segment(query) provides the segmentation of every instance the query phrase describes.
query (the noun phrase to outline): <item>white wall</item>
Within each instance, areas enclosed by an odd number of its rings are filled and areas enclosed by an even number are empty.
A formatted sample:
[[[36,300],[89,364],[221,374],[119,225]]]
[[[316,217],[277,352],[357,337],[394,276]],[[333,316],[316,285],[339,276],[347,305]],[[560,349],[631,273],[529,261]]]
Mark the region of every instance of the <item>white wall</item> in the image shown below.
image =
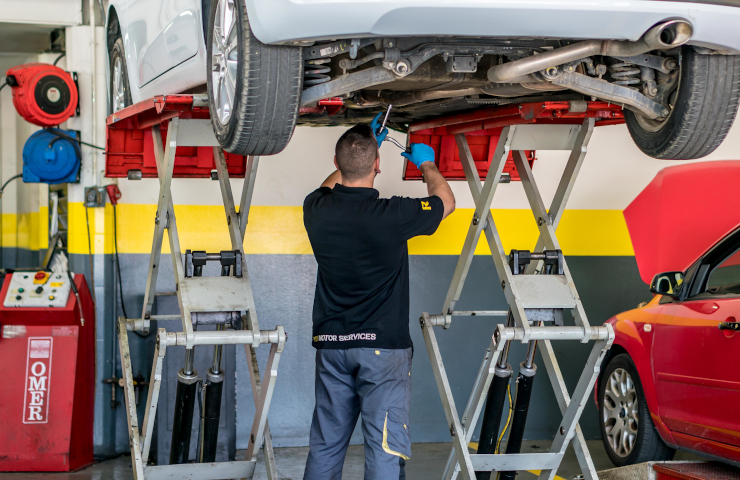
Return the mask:
[[[596,127],[591,140],[587,156],[568,205],[568,209],[606,209],[623,210],[662,168],[685,162],[658,160],[646,156],[635,146],[625,125]],[[253,205],[288,206],[302,206],[304,197],[319,185],[334,169],[333,163],[334,145],[346,128],[337,127],[298,127],[286,150],[278,155],[261,158]],[[403,164],[399,149],[388,142],[381,147],[381,173],[375,183],[382,196],[400,195],[424,197],[426,190],[422,182],[405,182],[401,180]],[[205,183],[199,179],[174,179],[173,184],[173,196],[175,204],[198,205],[214,205],[222,203],[217,183]],[[539,151],[533,171],[547,205],[551,199],[568,157],[568,152]],[[146,179],[141,181],[120,181],[120,187],[126,203],[156,204],[157,195],[157,179]],[[500,186],[494,202],[494,208],[529,208],[522,188],[516,184]],[[740,122],[736,122],[725,141],[714,153],[699,161],[730,159],[740,159]],[[454,182],[452,186],[456,196],[458,208],[474,208],[466,182]],[[240,192],[242,181],[236,178],[232,181],[235,197]],[[405,144],[405,135],[392,131],[392,136]]]

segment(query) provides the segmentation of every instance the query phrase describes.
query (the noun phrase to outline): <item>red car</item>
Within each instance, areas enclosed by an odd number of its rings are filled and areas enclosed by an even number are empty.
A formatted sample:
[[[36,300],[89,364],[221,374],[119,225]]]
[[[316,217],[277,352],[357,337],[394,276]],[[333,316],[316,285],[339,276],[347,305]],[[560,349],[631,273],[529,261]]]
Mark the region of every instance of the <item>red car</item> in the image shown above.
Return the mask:
[[[608,319],[616,333],[616,339],[603,364],[595,392],[603,441],[608,454],[615,465],[620,466],[655,460],[670,460],[676,448],[740,466],[740,322],[740,227],[711,247],[684,272],[665,272],[654,277],[649,290],[656,295],[646,304]]]

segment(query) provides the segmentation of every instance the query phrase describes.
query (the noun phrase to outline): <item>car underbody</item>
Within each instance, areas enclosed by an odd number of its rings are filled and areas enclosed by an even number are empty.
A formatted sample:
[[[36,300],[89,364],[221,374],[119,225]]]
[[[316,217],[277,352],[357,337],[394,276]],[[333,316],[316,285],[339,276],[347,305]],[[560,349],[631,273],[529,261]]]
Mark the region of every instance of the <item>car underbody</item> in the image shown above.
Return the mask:
[[[215,0],[203,12],[203,43],[194,57],[145,84],[137,85],[146,52],[133,59],[133,80],[110,90],[120,101],[115,110],[154,93],[209,93],[209,105],[218,115],[213,128],[224,151],[245,155],[272,155],[284,150],[296,125],[317,126],[347,126],[369,121],[379,113],[393,107],[387,120],[388,127],[406,133],[412,123],[501,105],[561,101],[601,101],[622,107],[628,129],[637,146],[649,157],[664,159],[694,159],[708,155],[721,144],[734,120],[740,95],[740,47],[716,36],[729,28],[726,19],[736,17],[734,7],[701,7],[702,15],[665,15],[663,2],[643,2],[621,11],[618,31],[596,32],[591,23],[550,33],[551,23],[513,30],[504,24],[497,25],[498,36],[487,36],[475,28],[462,35],[444,33],[449,25],[442,23],[416,34],[403,35],[398,32],[420,30],[391,25],[381,28],[391,17],[381,15],[373,27],[348,20],[344,33],[328,36],[332,29],[303,29],[297,11],[316,12],[305,5],[284,4],[284,16],[274,17],[275,8],[259,4]],[[123,35],[113,14],[109,27],[109,50],[113,55],[111,71],[128,72],[123,57]],[[506,13],[488,5],[478,14],[506,18]],[[440,12],[431,7],[417,13],[439,23]],[[600,20],[605,15],[590,8],[578,11]],[[534,14],[520,5],[511,19]],[[292,32],[276,31],[277,25],[291,25]]]
[[[542,101],[599,99],[617,103],[652,121],[659,121],[671,112],[671,95],[677,88],[682,45],[691,37],[691,27],[687,22],[669,21],[654,27],[637,42],[623,41],[465,38],[435,37],[417,37],[354,39],[316,44],[303,48],[304,70],[304,89],[298,125],[349,125],[371,118],[380,109],[394,106],[388,123],[404,132],[406,124],[444,114],[460,112],[486,106]]]

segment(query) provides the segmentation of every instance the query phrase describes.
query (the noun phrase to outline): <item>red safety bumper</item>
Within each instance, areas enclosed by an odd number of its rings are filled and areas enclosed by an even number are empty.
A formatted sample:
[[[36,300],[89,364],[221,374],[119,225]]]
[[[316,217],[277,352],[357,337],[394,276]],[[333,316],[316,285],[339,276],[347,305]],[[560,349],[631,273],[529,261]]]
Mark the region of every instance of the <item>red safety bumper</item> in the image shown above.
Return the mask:
[[[165,144],[169,119],[176,117],[184,119],[210,119],[210,113],[207,106],[199,106],[192,95],[164,95],[149,98],[115,113],[107,118],[106,145],[106,177],[127,177],[129,170],[141,170],[143,178],[157,178],[157,172],[151,127],[159,128]],[[178,178],[209,178],[215,167],[212,147],[177,147],[173,177]],[[230,177],[244,177],[246,157],[225,153],[226,161]]]
[[[435,150],[436,163],[441,173],[449,180],[466,180],[456,145],[455,135],[465,133],[481,179],[485,179],[501,132],[504,126],[527,124],[581,124],[584,118],[596,117],[596,126],[620,124],[625,122],[621,106],[602,102],[577,102],[559,101],[518,104],[482,109],[467,113],[447,116],[411,124],[408,139],[408,143],[426,143]],[[422,176],[420,171],[412,162],[406,162],[403,175],[403,180],[420,180]],[[512,180],[519,180],[511,152],[505,166],[504,173],[509,173]],[[536,161],[535,151],[526,151],[530,166]]]

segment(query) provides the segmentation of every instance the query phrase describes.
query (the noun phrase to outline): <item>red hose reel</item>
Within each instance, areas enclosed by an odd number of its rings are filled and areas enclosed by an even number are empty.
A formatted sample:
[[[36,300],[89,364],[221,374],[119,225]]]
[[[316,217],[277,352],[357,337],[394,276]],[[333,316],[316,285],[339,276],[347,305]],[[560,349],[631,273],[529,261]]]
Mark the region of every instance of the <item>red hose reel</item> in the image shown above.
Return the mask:
[[[26,121],[42,127],[57,126],[75,114],[78,108],[78,93],[75,79],[72,74],[50,64],[32,63],[13,67],[6,72],[6,83],[12,87],[13,103],[17,111]]]

